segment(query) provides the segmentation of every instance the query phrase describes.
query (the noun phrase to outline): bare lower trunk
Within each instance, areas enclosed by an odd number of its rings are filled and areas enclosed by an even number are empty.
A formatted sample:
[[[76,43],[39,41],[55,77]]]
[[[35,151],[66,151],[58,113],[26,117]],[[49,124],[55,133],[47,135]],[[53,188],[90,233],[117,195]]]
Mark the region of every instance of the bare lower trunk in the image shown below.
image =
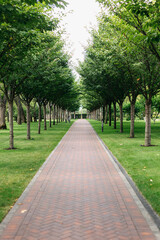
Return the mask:
[[[65,110],[65,123],[67,123],[67,110]]]
[[[105,118],[105,124],[109,123],[108,122],[108,105],[106,105],[106,109]]]
[[[105,119],[105,107],[103,105],[103,123]]]
[[[59,107],[59,124],[61,121],[60,122],[61,119],[61,109]]]
[[[61,123],[63,120],[63,110],[61,108]]]
[[[130,138],[134,138],[134,125],[135,111],[135,103],[131,103],[131,111],[130,115],[131,113],[131,118],[130,131]]]
[[[120,112],[120,132],[123,133],[123,104],[121,103],[119,104]]]
[[[57,121],[57,125],[58,123],[58,105],[57,108],[57,113],[56,111],[57,115],[56,113],[57,117],[56,115]]]
[[[6,98],[4,95],[3,98],[0,94],[0,129],[7,129],[7,128],[5,120],[6,106]]]
[[[26,120],[24,112],[20,98],[17,96],[14,100],[17,106],[17,123],[21,125],[22,123],[26,122]]]
[[[111,126],[111,104],[109,104],[109,126]]]
[[[38,118],[39,118],[38,125],[38,134],[40,134],[41,126],[41,105],[39,103],[39,107]]]
[[[14,149],[14,142],[13,127],[13,101],[11,101],[7,104],[9,104],[9,119],[10,133],[10,149]]]
[[[54,103],[54,107],[53,118],[53,125],[55,125],[56,111],[55,113],[56,108],[55,110],[55,105]]]
[[[53,106],[49,105],[49,117],[50,125],[49,123],[50,129],[52,124],[52,122],[51,124],[52,119],[51,115],[52,117],[52,107]]]
[[[65,114],[64,109],[63,112],[63,121],[64,123]]]
[[[44,130],[47,130],[46,117],[46,104],[43,104],[44,118]]]
[[[151,105],[146,99],[145,110],[145,146],[151,146]]]
[[[30,119],[31,121],[30,112],[30,103],[27,104],[27,110],[26,108],[27,112],[27,138],[28,140],[31,139],[30,132]]]
[[[37,118],[36,109],[36,101],[34,104],[34,113],[33,114],[34,122],[37,122]]]
[[[116,129],[116,103],[113,103],[114,109],[114,129]]]

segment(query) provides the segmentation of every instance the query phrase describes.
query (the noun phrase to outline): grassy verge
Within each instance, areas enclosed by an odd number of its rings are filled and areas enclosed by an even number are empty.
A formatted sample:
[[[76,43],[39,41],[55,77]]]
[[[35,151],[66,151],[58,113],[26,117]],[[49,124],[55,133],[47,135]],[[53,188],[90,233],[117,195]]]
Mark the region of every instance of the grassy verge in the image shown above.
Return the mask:
[[[152,124],[152,144],[157,146],[147,147],[141,147],[144,143],[144,135],[145,125],[143,121],[135,123],[135,138],[133,139],[128,138],[129,136],[130,122],[124,122],[124,133],[119,133],[119,123],[117,123],[117,128],[116,130],[111,127],[107,125],[104,126],[104,133],[101,132],[101,123],[97,121],[91,120],[90,119],[90,123],[101,138],[111,151],[116,157],[132,178],[141,192],[152,206],[156,212],[160,215],[160,123]]]
[[[3,150],[9,147],[9,130],[0,130],[0,223],[4,217],[12,206],[22,193],[37,171],[43,163],[47,157],[55,147],[67,131],[73,122],[71,123],[61,123],[50,128],[46,131],[42,130],[41,135],[37,135],[38,127],[37,123],[31,123],[31,134],[32,140],[26,140],[26,124],[20,125],[14,124],[14,136],[15,146],[16,150]]]

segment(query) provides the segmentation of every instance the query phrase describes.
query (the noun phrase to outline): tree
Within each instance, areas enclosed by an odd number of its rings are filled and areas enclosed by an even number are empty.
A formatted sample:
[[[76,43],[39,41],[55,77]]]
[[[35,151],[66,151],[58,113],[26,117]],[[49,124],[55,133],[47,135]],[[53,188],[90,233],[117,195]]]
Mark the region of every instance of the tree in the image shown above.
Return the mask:
[[[110,11],[113,16],[114,14],[114,19],[118,19],[114,27],[116,31],[120,32],[126,39],[131,49],[135,48],[137,55],[137,60],[135,57],[135,66],[138,66],[136,74],[138,73],[139,77],[137,79],[137,88],[141,94],[145,97],[146,107],[145,106],[146,112],[145,142],[145,146],[151,146],[151,126],[150,122],[151,118],[151,101],[153,97],[159,92],[159,55],[159,29],[157,23],[157,13],[158,9],[157,0],[155,4],[144,1],[138,1],[133,0],[125,1],[121,1],[121,3],[117,4],[117,1],[105,1],[101,1],[107,6]],[[150,18],[151,14],[153,17],[153,9],[155,9],[156,15],[152,21]],[[107,13],[106,19],[109,18]],[[135,99],[129,99],[132,101]]]
[[[3,85],[1,86],[1,90],[5,93],[9,106],[10,132],[10,149],[14,149],[13,134],[13,102],[15,95],[19,88],[22,82],[26,80],[26,76],[23,78],[23,73],[19,68],[21,62],[25,57],[28,51],[35,45],[39,43],[38,33],[48,30],[53,30],[55,27],[56,21],[49,18],[44,10],[45,4],[36,3],[33,1],[24,1],[20,3],[19,1],[2,1],[0,7],[0,18],[1,22],[0,29],[1,38],[0,55],[0,81]],[[61,1],[46,1],[46,3],[52,2],[57,3]],[[25,2],[29,2],[30,6]]]
[[[93,43],[87,48],[85,61],[80,66],[81,70],[80,71],[83,81],[83,83],[86,87],[87,91],[89,89],[96,92],[97,94],[101,96],[102,100],[102,105],[104,106],[109,103],[109,109],[111,109],[111,103],[114,102],[114,110],[116,110],[116,102],[118,102],[120,107],[120,113],[121,124],[120,131],[123,132],[123,122],[122,105],[125,98],[129,90],[129,83],[127,83],[131,80],[126,77],[126,69],[124,63],[123,56],[121,50],[118,46],[118,39],[113,32],[112,28],[105,27],[103,22],[99,25],[99,29],[97,32],[95,31],[92,32],[93,39]],[[116,127],[116,111],[114,117],[115,122],[114,127]],[[109,111],[110,115],[109,120],[111,126],[111,111]],[[106,28],[108,32],[105,31]]]
[[[6,98],[3,92],[0,91],[0,129],[6,129],[7,128],[5,119],[6,107]]]
[[[132,28],[134,28],[137,33],[138,33],[140,38],[146,43],[147,47],[147,48],[156,58],[160,63],[160,47],[159,43],[160,39],[159,16],[159,11],[160,9],[159,4],[159,0],[152,1],[146,0],[123,0],[120,2],[117,0],[96,0],[99,2],[103,4],[103,6],[107,7],[108,12],[109,11],[116,16],[121,20],[123,20],[126,24]],[[131,41],[133,41],[133,40],[132,36],[128,36]]]

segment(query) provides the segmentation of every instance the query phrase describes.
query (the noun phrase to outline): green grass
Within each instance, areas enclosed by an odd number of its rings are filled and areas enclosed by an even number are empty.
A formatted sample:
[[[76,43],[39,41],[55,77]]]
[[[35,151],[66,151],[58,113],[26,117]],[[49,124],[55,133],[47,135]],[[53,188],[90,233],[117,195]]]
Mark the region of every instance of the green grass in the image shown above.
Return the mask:
[[[61,123],[57,125],[53,126],[46,131],[42,130],[40,135],[37,134],[38,128],[38,123],[31,123],[31,136],[32,140],[26,140],[26,124],[20,125],[14,124],[14,138],[15,146],[16,150],[4,150],[9,147],[9,130],[0,130],[0,223],[4,217],[12,206],[22,193],[28,184],[36,173],[47,157],[52,151],[64,135],[69,128],[73,122],[71,123]],[[43,130],[43,123],[42,128]]]
[[[130,140],[129,136],[130,122],[124,122],[124,133],[119,133],[119,123],[117,123],[117,128],[116,130],[111,127],[107,125],[104,126],[104,133],[101,132],[101,122],[90,120],[90,122],[100,137],[108,147],[110,150],[126,170],[136,184],[140,191],[145,197],[152,206],[155,211],[160,215],[160,121],[152,125],[152,144],[157,146],[147,147],[141,147],[144,143],[144,137],[145,125],[143,121],[135,122],[135,138]]]

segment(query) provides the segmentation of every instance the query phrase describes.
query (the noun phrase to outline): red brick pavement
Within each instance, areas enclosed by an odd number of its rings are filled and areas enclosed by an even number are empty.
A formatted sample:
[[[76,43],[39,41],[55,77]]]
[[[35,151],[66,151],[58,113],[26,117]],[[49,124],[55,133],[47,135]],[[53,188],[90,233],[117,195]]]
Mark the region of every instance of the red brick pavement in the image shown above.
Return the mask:
[[[148,225],[130,194],[124,182],[106,153],[88,122],[84,120],[80,120],[75,122],[45,166],[26,196],[11,219],[0,238],[2,240],[73,240],[115,240],[122,239],[127,240],[131,239],[136,240],[142,239],[147,240],[156,239],[153,234]]]

